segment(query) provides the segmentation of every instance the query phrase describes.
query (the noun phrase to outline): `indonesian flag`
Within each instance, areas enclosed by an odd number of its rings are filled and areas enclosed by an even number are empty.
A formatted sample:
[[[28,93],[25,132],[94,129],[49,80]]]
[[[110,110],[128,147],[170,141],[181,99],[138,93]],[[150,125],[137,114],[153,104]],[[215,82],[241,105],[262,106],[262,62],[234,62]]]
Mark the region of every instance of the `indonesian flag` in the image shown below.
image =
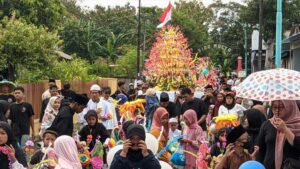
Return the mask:
[[[172,8],[172,6],[170,2],[168,6],[169,7],[167,7],[161,16],[159,22],[160,20],[160,24],[156,27],[158,28],[162,28],[167,22],[171,20]]]

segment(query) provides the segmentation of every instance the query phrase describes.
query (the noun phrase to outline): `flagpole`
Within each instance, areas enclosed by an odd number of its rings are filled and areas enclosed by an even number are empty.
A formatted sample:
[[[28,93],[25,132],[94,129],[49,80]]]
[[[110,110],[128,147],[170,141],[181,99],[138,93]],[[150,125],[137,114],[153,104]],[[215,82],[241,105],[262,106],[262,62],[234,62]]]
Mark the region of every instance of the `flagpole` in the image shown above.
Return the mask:
[[[141,19],[140,21],[141,17],[141,0],[139,0],[138,13],[138,25],[137,40],[137,77],[141,76],[140,75],[140,43],[141,27]]]

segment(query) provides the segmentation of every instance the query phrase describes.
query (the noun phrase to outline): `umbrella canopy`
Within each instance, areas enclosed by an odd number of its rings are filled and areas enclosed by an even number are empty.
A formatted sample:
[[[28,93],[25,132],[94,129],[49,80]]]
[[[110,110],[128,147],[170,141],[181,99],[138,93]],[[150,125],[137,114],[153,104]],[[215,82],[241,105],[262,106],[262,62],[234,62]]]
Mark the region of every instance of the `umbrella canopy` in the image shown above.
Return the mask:
[[[300,100],[300,72],[292,70],[280,68],[278,69],[274,69],[256,72],[249,75],[242,83],[237,86],[237,97],[262,101],[285,100]]]
[[[4,79],[5,80],[0,81],[0,89],[3,85],[7,85],[9,87],[9,91],[10,93],[14,90],[15,86],[16,85],[12,82]],[[1,94],[1,90],[0,92]]]

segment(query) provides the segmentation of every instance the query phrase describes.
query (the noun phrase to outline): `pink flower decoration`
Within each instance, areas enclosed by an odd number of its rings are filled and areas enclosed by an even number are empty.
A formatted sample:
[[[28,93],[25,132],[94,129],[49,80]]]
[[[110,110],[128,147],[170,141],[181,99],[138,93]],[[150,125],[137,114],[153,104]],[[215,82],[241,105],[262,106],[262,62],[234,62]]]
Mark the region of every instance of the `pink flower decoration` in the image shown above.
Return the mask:
[[[217,147],[221,147],[220,144],[220,142],[218,142],[216,143]]]
[[[32,140],[28,140],[25,144],[26,147],[34,147],[34,144]]]
[[[97,157],[93,157],[91,160],[92,165],[93,169],[102,169],[103,165],[103,161],[102,158],[95,156]]]
[[[225,148],[226,148],[227,142],[225,141],[226,142],[222,142],[222,147]]]
[[[2,153],[7,155],[9,153],[7,149],[6,148],[1,146],[0,148],[0,152],[2,152]]]

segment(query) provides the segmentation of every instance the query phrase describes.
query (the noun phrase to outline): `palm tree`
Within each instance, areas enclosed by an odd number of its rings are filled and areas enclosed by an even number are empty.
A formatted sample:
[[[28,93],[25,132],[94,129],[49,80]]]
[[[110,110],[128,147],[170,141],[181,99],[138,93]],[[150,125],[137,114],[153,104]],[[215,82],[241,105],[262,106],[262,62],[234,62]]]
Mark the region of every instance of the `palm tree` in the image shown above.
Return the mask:
[[[127,36],[131,34],[132,33],[121,33],[117,35],[116,35],[112,32],[110,32],[107,37],[105,45],[100,45],[100,44],[96,42],[96,43],[100,50],[102,54],[107,60],[107,64],[109,65],[109,61],[111,61],[115,64],[119,56],[119,47],[121,46],[122,42],[123,39]]]

